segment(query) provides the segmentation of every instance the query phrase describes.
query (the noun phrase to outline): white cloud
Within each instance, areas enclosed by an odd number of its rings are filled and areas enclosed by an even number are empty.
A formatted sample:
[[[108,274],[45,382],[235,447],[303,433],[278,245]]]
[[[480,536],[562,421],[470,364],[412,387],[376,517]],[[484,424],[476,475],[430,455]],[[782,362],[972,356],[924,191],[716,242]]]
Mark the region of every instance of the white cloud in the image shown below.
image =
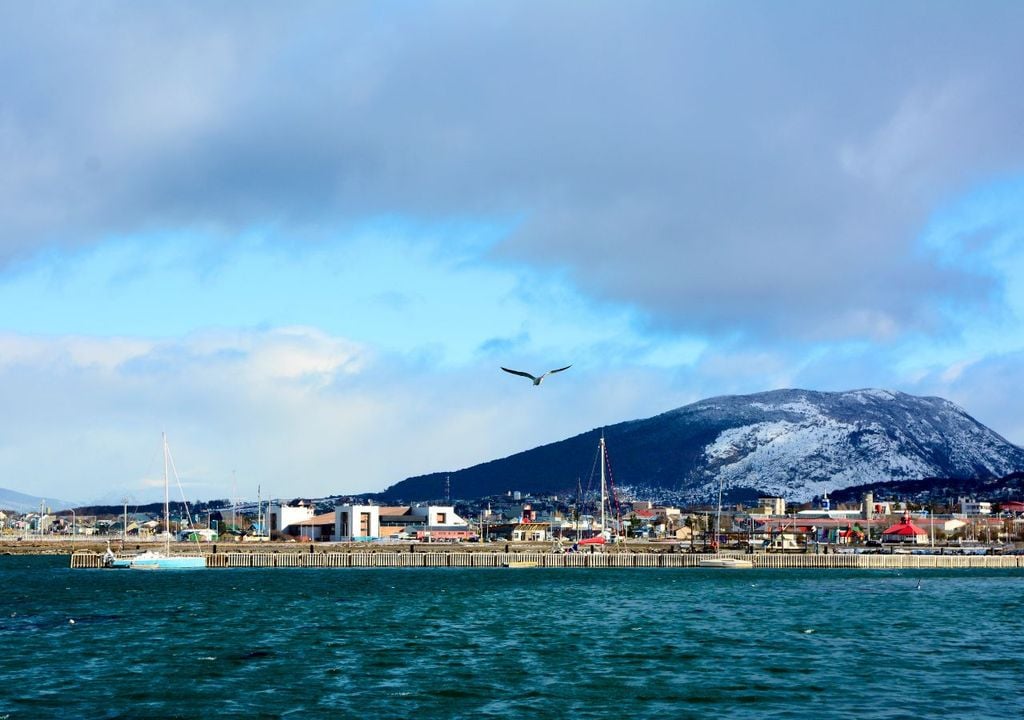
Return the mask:
[[[302,495],[380,490],[408,476],[443,469],[457,469],[612,422],[668,408],[664,373],[613,372],[595,385],[585,369],[565,373],[539,390],[502,373],[490,363],[447,370],[425,368],[398,356],[381,356],[358,344],[308,328],[292,327],[260,331],[206,331],[177,340],[143,341],[4,336],[0,341],[0,387],[5,387],[5,412],[0,419],[0,477],[11,488],[79,501],[130,495],[138,501],[155,498],[150,491],[160,473],[157,452],[160,432],[167,431],[185,492],[201,497],[226,497],[236,481],[240,495],[252,496],[260,484],[265,494]]]

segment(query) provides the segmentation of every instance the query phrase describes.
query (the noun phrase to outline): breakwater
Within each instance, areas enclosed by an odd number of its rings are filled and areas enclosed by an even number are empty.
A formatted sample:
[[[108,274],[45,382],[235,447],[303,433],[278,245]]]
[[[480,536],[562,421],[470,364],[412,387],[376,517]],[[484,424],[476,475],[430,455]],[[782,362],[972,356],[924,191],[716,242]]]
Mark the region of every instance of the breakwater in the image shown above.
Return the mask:
[[[1024,568],[1024,556],[1014,555],[819,554],[733,554],[607,552],[579,553],[508,552],[266,552],[214,552],[206,555],[208,568],[490,568],[503,567],[512,563],[535,563],[537,567],[582,568],[698,568],[701,560],[718,557],[734,557],[750,560],[755,568],[888,569]],[[71,554],[71,568],[100,568],[102,564],[100,553],[88,551]]]

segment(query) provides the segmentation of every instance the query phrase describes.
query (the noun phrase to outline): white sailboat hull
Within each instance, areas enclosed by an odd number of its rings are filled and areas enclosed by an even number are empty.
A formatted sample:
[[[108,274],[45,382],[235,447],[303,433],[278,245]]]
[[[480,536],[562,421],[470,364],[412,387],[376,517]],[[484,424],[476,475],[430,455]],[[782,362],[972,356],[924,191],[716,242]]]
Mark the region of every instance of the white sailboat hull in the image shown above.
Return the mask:
[[[710,568],[737,569],[749,569],[753,568],[753,564],[750,560],[746,560],[737,558],[711,558],[700,560],[699,567]]]
[[[132,569],[161,570],[203,569],[207,567],[205,556],[160,556],[162,557],[138,558],[131,559],[129,566]]]

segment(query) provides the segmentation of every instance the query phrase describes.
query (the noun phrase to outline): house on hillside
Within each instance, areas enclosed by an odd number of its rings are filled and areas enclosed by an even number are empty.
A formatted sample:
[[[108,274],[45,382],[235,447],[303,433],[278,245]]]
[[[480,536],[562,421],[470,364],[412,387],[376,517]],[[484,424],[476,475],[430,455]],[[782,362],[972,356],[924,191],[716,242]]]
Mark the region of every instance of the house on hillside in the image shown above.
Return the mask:
[[[1018,501],[1009,501],[1001,504],[1001,512],[1005,514],[1016,515],[1024,514],[1024,502]]]
[[[786,502],[784,498],[780,497],[759,497],[757,507],[750,509],[748,513],[752,515],[783,516],[786,514]]]
[[[974,516],[991,515],[992,511],[992,503],[987,501],[976,501],[963,498],[960,501],[962,514],[969,516]]]

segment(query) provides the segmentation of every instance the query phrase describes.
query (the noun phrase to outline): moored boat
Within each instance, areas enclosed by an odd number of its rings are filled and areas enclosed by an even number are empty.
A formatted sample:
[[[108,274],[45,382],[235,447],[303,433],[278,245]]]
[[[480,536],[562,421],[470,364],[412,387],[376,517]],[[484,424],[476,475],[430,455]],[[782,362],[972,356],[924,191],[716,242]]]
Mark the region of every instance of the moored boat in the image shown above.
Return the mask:
[[[121,568],[155,570],[180,569],[198,569],[207,567],[206,557],[202,554],[186,554],[172,555],[170,548],[169,493],[168,468],[170,456],[165,434],[163,438],[164,482],[165,497],[164,510],[165,547],[163,551],[148,550],[137,555],[125,558],[118,558],[107,543],[107,549],[102,558],[103,566],[109,568]]]
[[[703,559],[698,562],[699,567],[710,568],[745,569],[749,569],[754,567],[752,561],[733,557],[718,557],[714,558]]]

